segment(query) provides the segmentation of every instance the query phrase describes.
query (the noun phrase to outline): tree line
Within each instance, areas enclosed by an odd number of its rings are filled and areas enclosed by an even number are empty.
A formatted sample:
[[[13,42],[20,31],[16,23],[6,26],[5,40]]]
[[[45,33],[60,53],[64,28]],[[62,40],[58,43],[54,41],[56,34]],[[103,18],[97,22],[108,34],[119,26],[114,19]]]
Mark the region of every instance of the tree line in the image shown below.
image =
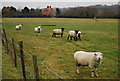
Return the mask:
[[[55,17],[72,18],[96,18],[94,17],[101,18],[119,18],[119,14],[120,10],[118,9],[119,7],[119,5],[111,6],[105,6],[97,5],[95,6],[82,7],[66,8],[67,9],[61,8],[63,9],[58,8],[54,9],[56,10],[56,15]],[[2,17],[48,17],[44,15],[42,15],[42,9],[36,9],[32,8],[30,9],[27,7],[22,8],[24,9],[18,10],[14,7],[13,6],[9,7],[3,7],[2,10]]]
[[[105,5],[106,6],[96,5],[94,6],[82,7],[78,7],[70,8],[65,10],[63,14],[62,12],[59,16],[60,17],[64,17],[62,16],[66,17],[81,18],[97,18],[95,17],[100,18],[119,18],[120,8],[119,10],[120,6],[118,5],[107,6]]]

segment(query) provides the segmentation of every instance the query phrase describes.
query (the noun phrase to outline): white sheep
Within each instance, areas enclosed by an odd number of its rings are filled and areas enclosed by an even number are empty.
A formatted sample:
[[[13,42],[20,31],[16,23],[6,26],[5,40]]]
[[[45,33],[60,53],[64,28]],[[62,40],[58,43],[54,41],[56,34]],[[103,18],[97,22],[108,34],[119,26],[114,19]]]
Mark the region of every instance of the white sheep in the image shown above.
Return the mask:
[[[75,30],[72,30],[68,32],[68,37],[67,39],[68,41],[70,36],[71,41],[73,37],[75,41],[77,41],[79,37],[80,41],[81,39],[81,32],[77,30],[73,31]]]
[[[102,62],[103,54],[99,52],[86,52],[82,51],[78,51],[74,53],[74,57],[77,69],[77,73],[79,74],[79,67],[82,66],[88,66],[92,69],[92,73],[91,76],[94,77],[92,76],[97,76],[98,77],[97,69]]]
[[[16,25],[16,30],[20,30],[21,33],[22,25],[20,24],[18,25]]]
[[[60,28],[62,29],[55,29],[54,28],[52,37],[57,35],[61,35],[61,37],[63,37],[63,33],[65,28]]]
[[[41,32],[42,31],[40,26],[34,28],[35,34],[35,35],[39,35]]]

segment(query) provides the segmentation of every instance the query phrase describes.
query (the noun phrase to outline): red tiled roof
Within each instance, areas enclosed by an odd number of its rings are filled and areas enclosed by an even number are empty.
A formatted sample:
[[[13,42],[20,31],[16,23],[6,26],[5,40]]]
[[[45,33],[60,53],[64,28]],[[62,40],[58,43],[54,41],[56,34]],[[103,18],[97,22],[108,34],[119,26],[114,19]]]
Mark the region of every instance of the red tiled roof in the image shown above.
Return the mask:
[[[52,8],[45,8],[42,12],[43,15],[50,16],[55,16],[56,15],[56,11]]]

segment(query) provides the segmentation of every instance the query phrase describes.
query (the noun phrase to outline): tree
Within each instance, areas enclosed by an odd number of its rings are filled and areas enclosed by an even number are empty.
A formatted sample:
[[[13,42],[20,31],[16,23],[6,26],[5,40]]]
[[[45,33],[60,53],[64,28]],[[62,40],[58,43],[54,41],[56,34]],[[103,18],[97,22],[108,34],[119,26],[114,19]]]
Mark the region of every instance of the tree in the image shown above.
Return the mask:
[[[16,12],[16,8],[12,6],[10,8],[12,12]]]
[[[61,12],[59,8],[56,8],[56,14],[57,16],[61,14]]]
[[[24,7],[24,9],[22,9],[22,13],[26,13],[25,14],[30,12],[29,8],[28,7]]]
[[[13,17],[16,13],[17,12],[15,7],[11,6],[12,7],[3,7],[2,12],[3,16],[8,17]]]

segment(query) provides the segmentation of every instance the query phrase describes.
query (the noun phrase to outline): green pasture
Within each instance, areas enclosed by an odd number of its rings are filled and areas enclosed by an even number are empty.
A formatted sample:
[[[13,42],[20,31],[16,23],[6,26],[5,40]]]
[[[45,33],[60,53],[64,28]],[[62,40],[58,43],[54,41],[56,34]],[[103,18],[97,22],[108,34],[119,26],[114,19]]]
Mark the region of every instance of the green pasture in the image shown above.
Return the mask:
[[[18,41],[22,40],[24,43],[24,49],[28,51],[31,54],[36,55],[39,61],[42,62],[54,71],[65,79],[113,79],[118,78],[118,20],[116,19],[97,19],[97,21],[93,19],[89,19],[69,18],[3,18],[2,23],[3,21],[3,28],[5,29],[8,36],[14,38],[14,40]],[[80,68],[80,72],[79,76],[76,72],[76,67],[75,65],[73,56],[76,51],[79,51],[77,50],[84,51],[98,51],[103,53],[104,54],[103,63],[100,67],[98,73],[99,71],[99,77],[91,77],[91,70],[87,67],[82,67]],[[82,41],[75,41],[67,40],[67,35],[69,30],[79,30],[83,33],[82,36]],[[52,37],[52,30],[56,28],[65,28],[64,34],[63,37],[58,36],[56,37]],[[41,26],[42,30],[41,34],[39,36],[35,36],[34,30],[34,26],[35,27],[39,25],[57,25],[55,26]],[[8,73],[7,74],[7,70],[9,70],[9,66],[5,69],[3,65],[3,77],[6,78],[13,78],[12,76],[7,77]],[[42,79],[59,79],[59,78],[54,76],[49,73],[49,75],[47,76],[41,76]],[[15,26],[18,24],[23,24],[23,28],[21,32],[15,30]],[[21,78],[17,75],[20,73],[14,71],[13,70],[14,74],[12,74],[17,76],[15,78]],[[7,61],[7,58],[6,61],[2,61],[4,65]],[[45,69],[40,69],[40,64],[39,66],[40,71]],[[3,52],[3,59],[5,55]]]

